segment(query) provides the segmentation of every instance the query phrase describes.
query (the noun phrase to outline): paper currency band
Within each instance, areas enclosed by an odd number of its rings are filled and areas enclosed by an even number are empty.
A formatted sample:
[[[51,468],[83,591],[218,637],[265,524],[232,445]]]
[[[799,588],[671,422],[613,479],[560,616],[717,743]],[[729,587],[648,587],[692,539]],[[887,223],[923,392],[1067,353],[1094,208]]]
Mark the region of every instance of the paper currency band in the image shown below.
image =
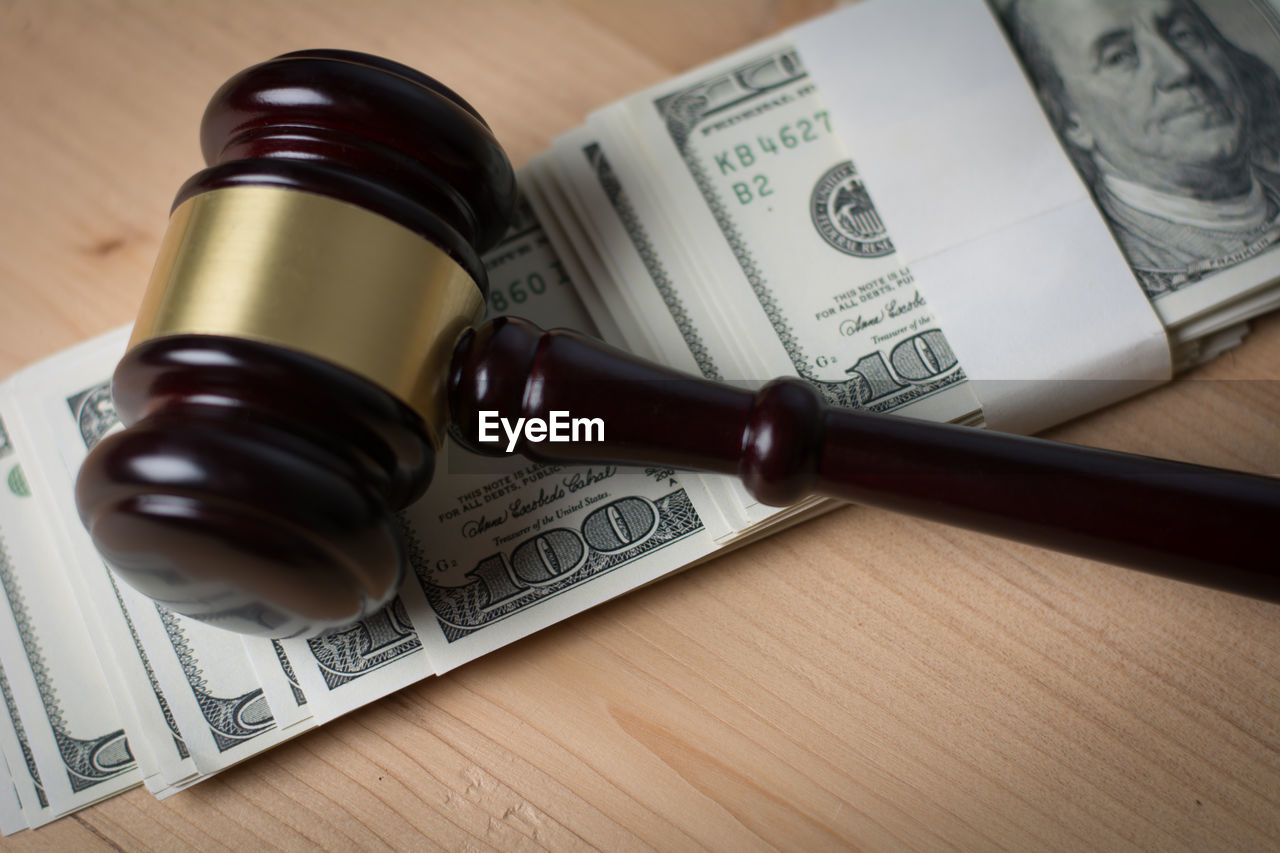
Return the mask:
[[[484,301],[476,282],[436,245],[389,219],[342,201],[292,189],[267,186],[235,186],[208,191],[188,199],[174,210],[129,343],[130,348],[146,340],[178,334],[208,334],[253,339],[316,356],[370,380],[402,400],[423,417],[438,449],[446,426],[445,376],[453,345],[462,331],[481,317]]]

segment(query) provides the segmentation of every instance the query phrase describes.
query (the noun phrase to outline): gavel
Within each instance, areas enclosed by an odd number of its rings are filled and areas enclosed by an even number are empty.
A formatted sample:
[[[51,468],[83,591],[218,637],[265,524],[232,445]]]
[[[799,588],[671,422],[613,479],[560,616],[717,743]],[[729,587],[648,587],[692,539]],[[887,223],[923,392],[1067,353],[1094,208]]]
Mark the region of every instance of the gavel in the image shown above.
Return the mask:
[[[76,484],[77,507],[95,545],[121,578],[170,609],[209,623],[271,637],[309,635],[349,623],[389,603],[405,574],[408,559],[395,514],[425,493],[447,434],[479,453],[506,449],[480,440],[480,411],[513,421],[561,412],[604,421],[604,440],[517,444],[517,451],[538,462],[646,464],[738,475],[756,500],[781,507],[814,493],[897,511],[1280,603],[1280,578],[1272,535],[1280,516],[1280,479],[828,406],[806,382],[785,377],[752,391],[679,374],[568,330],[544,331],[520,319],[500,317],[480,326],[488,284],[480,256],[504,235],[517,193],[512,166],[482,116],[448,87],[404,65],[351,51],[315,50],[286,54],[234,75],[212,98],[202,121],[201,144],[207,167],[181,186],[126,355],[113,374],[112,392],[123,429],[100,442],[85,459]]]

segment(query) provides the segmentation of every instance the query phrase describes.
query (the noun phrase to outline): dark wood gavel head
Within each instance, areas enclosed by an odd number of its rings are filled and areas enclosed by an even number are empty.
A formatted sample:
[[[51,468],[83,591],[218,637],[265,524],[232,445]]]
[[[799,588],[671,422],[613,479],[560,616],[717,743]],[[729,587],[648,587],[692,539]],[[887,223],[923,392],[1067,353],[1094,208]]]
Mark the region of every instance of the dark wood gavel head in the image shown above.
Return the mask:
[[[515,180],[508,159],[477,112],[449,88],[403,65],[350,51],[317,50],[287,54],[237,74],[214,95],[204,116],[200,138],[207,167],[181,187],[126,355],[113,376],[113,397],[125,429],[100,442],[83,465],[75,494],[82,519],[103,556],[127,582],[176,612],[236,630],[278,637],[310,633],[349,622],[388,603],[406,570],[406,557],[394,513],[426,490],[446,427],[445,377],[454,341],[482,314],[488,281],[478,255],[502,237],[514,206]]]

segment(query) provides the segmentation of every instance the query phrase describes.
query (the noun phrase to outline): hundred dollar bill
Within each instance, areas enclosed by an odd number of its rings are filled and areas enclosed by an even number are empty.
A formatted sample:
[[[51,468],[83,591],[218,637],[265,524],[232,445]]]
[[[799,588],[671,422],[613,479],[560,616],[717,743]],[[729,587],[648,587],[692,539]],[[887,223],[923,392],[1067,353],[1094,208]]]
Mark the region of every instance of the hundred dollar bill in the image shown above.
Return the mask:
[[[585,148],[580,155],[594,163],[601,186],[614,181],[624,189],[635,211],[616,214],[630,228],[635,221],[692,247],[683,256],[694,259],[692,274],[672,277],[672,285],[683,302],[709,301],[720,318],[718,333],[748,342],[760,379],[787,372],[810,381],[832,404],[946,420],[966,420],[978,409],[961,367],[909,272],[897,258],[892,241],[848,151],[833,130],[821,95],[785,38],[766,42],[628,99],[591,117],[600,149]],[[679,292],[681,281],[699,281],[704,293]],[[697,346],[692,325],[684,333],[691,351]]]
[[[140,783],[141,776],[119,711],[89,636],[74,611],[75,598],[65,574],[57,569],[59,559],[27,477],[32,459],[8,394],[0,391],[0,536],[0,655],[6,663],[3,689],[21,744],[20,762],[33,761],[31,781],[39,780],[38,801],[46,801],[53,815],[66,813]]]
[[[0,714],[0,756],[3,756],[5,773],[0,779],[0,785],[12,790],[13,798],[9,799],[7,790],[1,795],[5,800],[3,805],[4,815],[0,830],[6,836],[27,827],[39,827],[55,818],[43,786],[30,739],[27,734],[8,676],[0,659],[0,697],[4,703],[4,712]],[[12,452],[12,440],[6,431],[0,430],[0,461]],[[21,659],[15,656],[15,665],[21,665]],[[18,810],[12,813],[15,802]]]
[[[151,745],[171,751],[162,765],[165,780],[176,785],[196,771],[202,775],[215,772],[282,739],[239,636],[175,615],[116,579],[105,566],[79,522],[73,496],[75,474],[86,453],[118,422],[110,398],[108,376],[123,352],[123,335],[105,337],[15,376],[17,402],[32,437],[34,453],[40,460],[39,471],[51,494],[47,512],[62,527],[60,538],[75,545],[80,609],[100,611],[103,620],[113,624],[117,662],[136,657],[151,690],[130,695],[154,698],[136,703],[140,713],[151,711]]]
[[[159,791],[193,777],[197,771],[165,693],[158,680],[124,599],[131,591],[118,583],[81,531],[69,494],[58,495],[55,484],[67,482],[56,470],[75,462],[62,458],[58,444],[45,435],[36,436],[47,444],[34,443],[28,479],[39,483],[35,497],[41,504],[41,513],[56,529],[60,560],[55,565],[69,575],[79,612],[118,699],[150,790]],[[63,361],[88,362],[98,376],[110,371],[110,367],[123,351],[128,330],[122,329],[88,342],[14,376],[13,386],[25,385],[24,378],[33,373],[37,376],[34,389],[16,401],[20,414],[24,415],[23,398],[38,406],[42,397],[38,377]],[[108,394],[81,397],[79,442],[96,441],[115,418]],[[66,441],[61,444],[75,455],[75,441]]]
[[[1274,285],[1280,271],[1280,157],[1272,129],[1280,120],[1280,12],[1266,0],[1189,0],[1137,3],[1123,8],[1093,0],[1068,5],[1042,0],[990,0],[1061,142],[1092,194],[1142,287],[1176,341],[1219,332],[1242,316],[1255,316],[1280,304]],[[1139,69],[1160,68],[1165,56],[1177,56],[1176,86],[1158,72],[1138,74]],[[1195,321],[1196,332],[1179,333],[1178,326]]]

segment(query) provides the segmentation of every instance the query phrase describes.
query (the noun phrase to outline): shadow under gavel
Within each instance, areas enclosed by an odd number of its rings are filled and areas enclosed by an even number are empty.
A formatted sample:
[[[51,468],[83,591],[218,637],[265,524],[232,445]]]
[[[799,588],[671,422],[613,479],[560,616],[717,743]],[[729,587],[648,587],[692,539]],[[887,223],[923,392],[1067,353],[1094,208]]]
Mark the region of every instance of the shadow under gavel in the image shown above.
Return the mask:
[[[480,411],[512,421],[560,412],[604,421],[604,441],[518,445],[534,461],[654,464],[738,475],[757,500],[783,506],[814,493],[872,505],[1264,599],[1280,601],[1272,528],[1280,521],[1280,480],[967,428],[830,408],[808,384],[785,378],[753,392],[684,376],[570,332],[541,330],[522,320],[500,318],[477,328],[488,282],[478,255],[501,239],[515,199],[512,166],[481,117],[454,92],[399,63],[346,51],[303,51],[240,72],[214,94],[200,133],[207,167],[182,186],[127,353],[112,379],[115,404],[126,429],[97,444],[81,468],[75,495],[82,519],[105,560],[131,585],[177,612],[236,630],[277,637],[312,633],[347,623],[388,603],[405,573],[408,556],[394,514],[424,493],[450,420],[475,450],[495,450],[478,440]]]

